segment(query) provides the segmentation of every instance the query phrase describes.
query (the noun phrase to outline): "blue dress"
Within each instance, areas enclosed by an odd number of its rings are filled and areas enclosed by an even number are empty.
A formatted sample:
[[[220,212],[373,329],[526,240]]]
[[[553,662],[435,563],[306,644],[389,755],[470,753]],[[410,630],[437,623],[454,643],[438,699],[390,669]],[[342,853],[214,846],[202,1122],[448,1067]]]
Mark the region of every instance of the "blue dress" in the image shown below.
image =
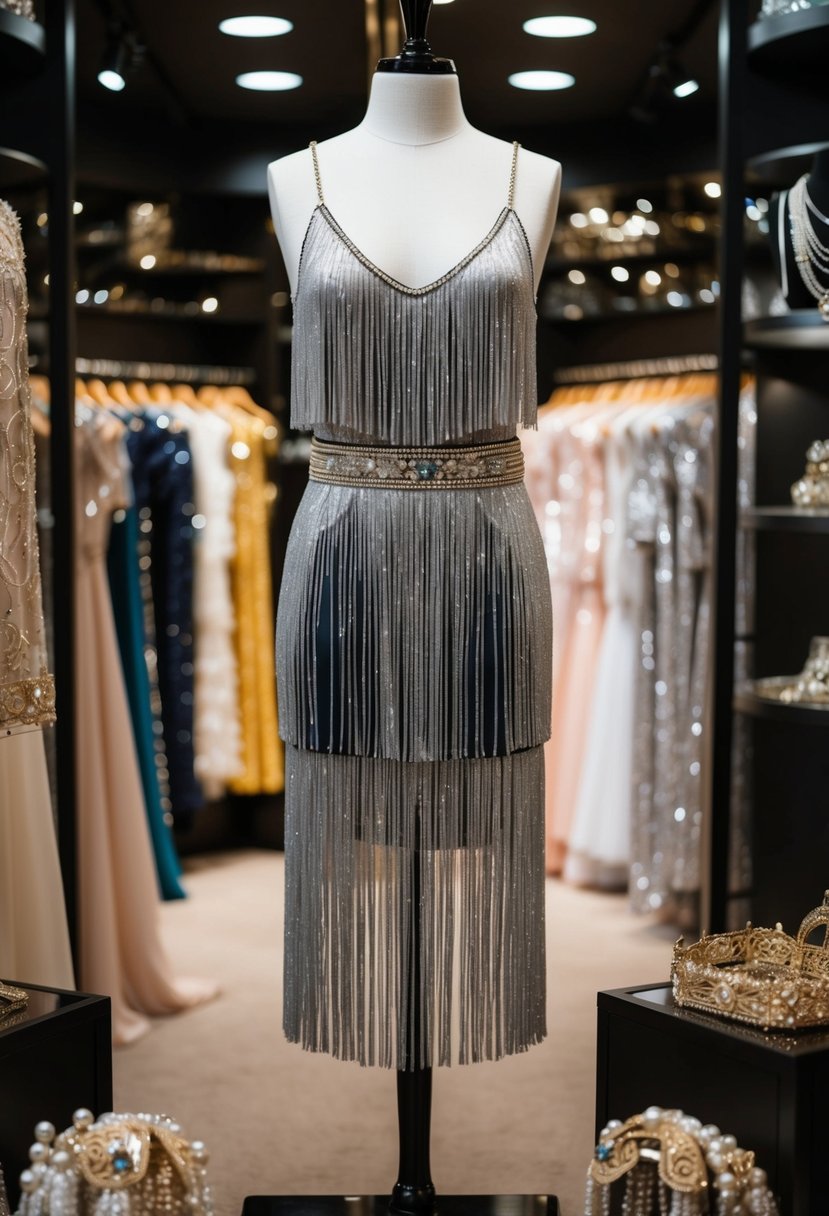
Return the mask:
[[[127,692],[160,893],[165,900],[185,898],[187,893],[180,884],[181,867],[170,828],[165,818],[156,756],[160,753],[155,741],[160,738],[154,727],[150,682],[145,657],[144,613],[139,581],[138,558],[139,533],[136,508],[132,506],[124,512],[118,512],[112,526],[107,560],[110,588],[119,647]]]

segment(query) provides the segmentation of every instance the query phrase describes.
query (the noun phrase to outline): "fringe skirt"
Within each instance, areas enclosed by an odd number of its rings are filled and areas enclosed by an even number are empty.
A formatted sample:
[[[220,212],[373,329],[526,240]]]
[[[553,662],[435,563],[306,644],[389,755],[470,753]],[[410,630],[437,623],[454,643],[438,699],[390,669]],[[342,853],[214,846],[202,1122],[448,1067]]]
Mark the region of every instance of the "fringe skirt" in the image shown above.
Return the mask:
[[[550,731],[551,619],[548,578],[540,535],[523,485],[440,491],[365,489],[310,482],[295,520],[287,554],[276,625],[280,729],[286,744],[286,894],[284,1028],[288,1040],[362,1064],[404,1069],[490,1060],[525,1050],[545,1035],[543,744]]]

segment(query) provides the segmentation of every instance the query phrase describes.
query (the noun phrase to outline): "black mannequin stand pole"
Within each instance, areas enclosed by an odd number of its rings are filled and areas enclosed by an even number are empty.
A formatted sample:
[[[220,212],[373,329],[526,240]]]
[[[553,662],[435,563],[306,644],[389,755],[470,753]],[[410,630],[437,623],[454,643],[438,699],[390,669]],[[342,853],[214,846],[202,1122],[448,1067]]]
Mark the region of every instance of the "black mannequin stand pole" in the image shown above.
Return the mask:
[[[390,1212],[400,1214],[427,1213],[436,1211],[436,1197],[430,1170],[430,1140],[432,1077],[432,1068],[414,1068],[400,1069],[397,1074],[397,1096],[399,1131],[399,1172],[389,1205]],[[415,846],[412,851],[408,965],[407,972],[409,1049],[410,1059],[416,1062],[422,1034],[421,1007],[422,972],[421,961],[422,930],[421,925],[421,901],[423,854],[420,848],[420,834],[418,821]]]

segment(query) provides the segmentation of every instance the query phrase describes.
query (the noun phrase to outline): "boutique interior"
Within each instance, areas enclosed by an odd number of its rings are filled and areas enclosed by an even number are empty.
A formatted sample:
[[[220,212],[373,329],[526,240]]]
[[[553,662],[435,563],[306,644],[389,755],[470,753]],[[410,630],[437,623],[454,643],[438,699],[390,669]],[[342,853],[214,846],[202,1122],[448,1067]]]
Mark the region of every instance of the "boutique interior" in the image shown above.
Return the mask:
[[[0,1168],[20,1216],[239,1212],[247,1196],[386,1196],[407,1156],[402,1076],[431,1085],[431,1170],[440,1196],[489,1196],[461,1212],[824,1215],[829,954],[805,943],[813,927],[829,924],[829,3],[826,0],[0,0]],[[351,448],[311,444],[312,397],[339,357],[334,349],[365,329],[402,361],[455,369],[435,330],[406,331],[417,307],[457,313],[465,286],[507,256],[511,232],[534,273],[535,378],[527,390],[520,446],[533,544],[542,544],[542,592],[512,574],[485,582],[494,620],[503,610],[515,628],[504,668],[528,719],[552,684],[552,713],[527,743],[511,721],[498,852],[482,781],[399,873],[358,755],[304,758],[292,725],[314,679],[297,659],[280,687],[275,642],[280,594],[289,631],[323,642],[303,622],[385,543],[380,522],[351,536],[329,516],[299,515],[318,460],[329,501],[406,499],[410,581],[436,560],[415,534],[422,499],[456,502],[453,545],[470,499],[507,494],[500,457],[481,447],[493,489],[450,489],[456,471],[423,437],[402,475],[437,489],[362,488]],[[493,139],[495,229],[472,223],[456,248],[462,160],[444,165],[429,196],[355,160],[335,138],[358,128],[377,99],[411,85],[460,90],[465,122]],[[57,1184],[69,1167],[34,1126],[71,1124],[74,1110],[166,1113],[192,1138],[182,1200],[72,1199]],[[463,994],[451,1009],[448,985],[426,995],[437,1064],[458,1028],[463,1062],[431,1070],[432,1054],[393,1060],[406,1018],[362,1005],[378,995],[392,1003],[402,906],[436,931],[403,979],[426,987],[454,970]],[[317,518],[340,565],[304,599],[285,588],[296,580],[297,518]],[[348,255],[365,294],[313,313],[315,283]],[[371,250],[435,242],[438,271],[412,282]],[[312,887],[317,842],[291,845],[329,812],[337,823],[321,894]],[[406,730],[420,731],[418,706],[462,716],[465,695],[408,689]],[[359,730],[398,731],[399,689],[380,688]],[[484,303],[482,409],[504,389]],[[664,1165],[684,1134],[702,1164],[690,1183]],[[450,601],[471,585],[468,559],[440,577]],[[286,232],[301,212],[303,303]],[[540,833],[522,832],[523,782],[533,786]],[[526,619],[544,621],[538,603],[552,597],[552,653]],[[487,554],[508,543],[511,527],[494,511]],[[304,1000],[301,1029],[283,1033],[283,1006]],[[533,233],[532,206],[547,206],[549,247]],[[315,796],[292,817],[285,799],[310,782]],[[115,1172],[134,1167],[120,1140],[106,1149]],[[346,728],[314,710],[314,738]],[[326,966],[339,987],[313,1004]],[[390,1210],[432,1213],[435,1197]],[[507,312],[491,323],[508,347]]]

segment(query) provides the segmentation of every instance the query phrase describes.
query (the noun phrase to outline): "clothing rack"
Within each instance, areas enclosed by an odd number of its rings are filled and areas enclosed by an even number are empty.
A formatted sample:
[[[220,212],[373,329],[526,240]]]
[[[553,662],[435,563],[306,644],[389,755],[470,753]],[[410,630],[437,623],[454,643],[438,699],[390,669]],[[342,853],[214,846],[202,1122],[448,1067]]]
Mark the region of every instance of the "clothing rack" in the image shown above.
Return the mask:
[[[255,369],[248,367],[227,367],[221,366],[106,359],[89,359],[78,357],[75,364],[76,372],[80,375],[93,376],[103,379],[133,378],[140,380],[158,380],[168,382],[177,382],[233,386],[250,385],[257,380]]]
[[[558,369],[554,377],[557,384],[563,385],[643,378],[650,376],[679,375],[688,373],[716,371],[719,365],[718,356],[711,354],[701,354],[643,359],[627,361],[566,367]]]

